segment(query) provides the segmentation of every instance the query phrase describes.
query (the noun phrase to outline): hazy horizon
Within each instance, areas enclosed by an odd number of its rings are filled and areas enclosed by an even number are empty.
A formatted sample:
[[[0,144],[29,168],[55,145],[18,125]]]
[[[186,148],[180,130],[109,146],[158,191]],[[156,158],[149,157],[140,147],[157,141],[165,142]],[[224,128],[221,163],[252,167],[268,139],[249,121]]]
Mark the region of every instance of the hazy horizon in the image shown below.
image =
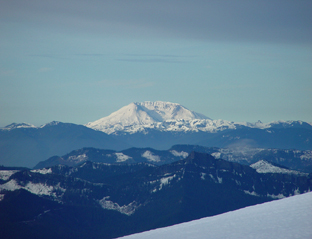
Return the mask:
[[[300,120],[312,123],[311,105],[312,101],[312,2],[276,0],[270,1],[186,1],[150,1],[136,0],[132,1],[62,0],[30,1],[14,0],[8,1],[0,0],[0,63],[0,128],[12,123],[26,122],[38,126],[54,120],[79,124],[85,124],[106,116],[132,102],[153,101],[165,101],[177,103],[213,119],[221,119],[238,122],[244,121],[251,122],[261,121],[266,122],[281,120]]]

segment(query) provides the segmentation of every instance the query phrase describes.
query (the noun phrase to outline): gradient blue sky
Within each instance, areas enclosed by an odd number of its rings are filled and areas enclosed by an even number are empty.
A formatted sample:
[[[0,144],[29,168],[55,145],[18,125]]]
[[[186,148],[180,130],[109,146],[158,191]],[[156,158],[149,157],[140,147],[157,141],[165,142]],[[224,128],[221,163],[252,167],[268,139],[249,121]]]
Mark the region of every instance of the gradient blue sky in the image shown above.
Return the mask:
[[[267,122],[278,120],[300,120],[312,122],[312,1],[264,0],[255,1],[235,0],[226,1],[212,0],[199,1],[169,0],[146,1],[92,0],[0,0],[0,127],[15,122],[27,122],[38,126],[54,120],[82,124],[101,118],[132,102],[151,101],[159,100],[179,103],[190,109],[214,119],[223,119],[232,121]]]

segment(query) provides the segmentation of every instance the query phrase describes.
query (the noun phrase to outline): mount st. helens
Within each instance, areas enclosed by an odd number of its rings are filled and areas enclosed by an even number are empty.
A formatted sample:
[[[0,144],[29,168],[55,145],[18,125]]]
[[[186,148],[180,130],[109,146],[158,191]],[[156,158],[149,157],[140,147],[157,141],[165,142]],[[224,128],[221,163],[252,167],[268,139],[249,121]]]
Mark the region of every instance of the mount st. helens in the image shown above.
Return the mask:
[[[174,131],[174,125],[179,126],[183,126],[188,122],[192,122],[198,120],[211,120],[211,119],[201,114],[191,111],[177,103],[174,103],[158,101],[154,102],[147,101],[145,102],[135,102],[123,107],[117,111],[106,117],[100,119],[94,122],[90,122],[85,126],[110,134],[122,131],[130,133],[141,132],[146,128],[152,128],[162,130]],[[188,130],[187,126],[182,128],[183,131]]]
[[[218,119],[219,120],[214,120],[202,114],[194,112],[179,104],[175,103],[158,101],[154,102],[147,101],[145,102],[135,102],[123,107],[117,111],[108,116],[87,124],[86,125],[87,127],[104,132],[108,134],[131,133],[144,132],[146,133],[148,129],[156,129],[161,131],[188,132],[216,132],[228,129],[237,129],[243,126],[251,128],[264,129],[284,127],[303,127],[312,129],[312,125],[301,121],[280,121],[268,123],[263,123],[259,121],[255,123],[241,122],[234,122]]]
[[[175,144],[193,144],[211,147],[213,146],[217,147],[246,146],[264,148],[295,149],[305,150],[312,149],[312,124],[301,121],[284,121],[282,120],[269,123],[263,123],[259,121],[255,123],[241,122],[233,122],[221,119],[213,120],[206,116],[187,109],[179,104],[159,101],[153,102],[148,101],[132,103],[124,107],[108,116],[87,124],[87,127],[104,132],[136,147],[150,147],[158,149],[166,149]]]

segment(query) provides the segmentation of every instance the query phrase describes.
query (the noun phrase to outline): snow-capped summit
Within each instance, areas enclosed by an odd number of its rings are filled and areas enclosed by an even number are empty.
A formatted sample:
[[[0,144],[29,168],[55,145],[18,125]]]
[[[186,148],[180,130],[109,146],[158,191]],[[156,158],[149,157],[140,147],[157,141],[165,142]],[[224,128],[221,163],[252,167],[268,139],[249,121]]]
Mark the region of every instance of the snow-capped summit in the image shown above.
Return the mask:
[[[259,121],[255,123],[241,122],[234,122],[220,119],[216,120],[213,120],[202,114],[192,111],[177,103],[158,101],[154,102],[148,101],[143,102],[135,102],[123,107],[117,111],[108,116],[87,124],[84,126],[97,130],[102,131],[108,134],[132,134],[137,132],[148,133],[148,130],[152,129],[160,131],[183,132],[208,132],[213,133],[229,129],[235,129],[243,127],[264,129],[275,128],[283,128],[296,127],[312,129],[311,125],[307,123],[299,121],[282,121],[267,123],[263,123]]]
[[[185,107],[177,103],[166,102],[160,101],[153,102],[149,101],[144,101],[146,102],[137,102],[132,104],[134,104],[143,107],[145,111],[146,110],[151,111],[151,112],[156,119],[161,122],[161,121],[170,120],[181,120],[206,119],[210,119],[210,118],[202,114],[194,112],[189,110]]]
[[[35,128],[37,127],[31,124],[25,123],[13,123],[11,124],[6,126],[1,129],[4,130],[9,130],[21,128]]]
[[[189,110],[180,104],[168,102],[158,101],[154,102],[148,101],[143,102],[134,102],[122,108],[106,117],[100,119],[96,121],[88,123],[86,126],[97,130],[103,131],[107,133],[111,133],[117,131],[125,130],[125,128],[131,128],[135,131],[141,131],[145,127],[157,127],[156,125],[165,121],[175,121],[184,120],[186,121],[198,119],[206,119],[211,120],[211,119],[202,114],[197,113]]]
[[[55,126],[61,124],[61,122],[57,121],[54,121],[47,123],[39,127],[42,128],[51,126]]]

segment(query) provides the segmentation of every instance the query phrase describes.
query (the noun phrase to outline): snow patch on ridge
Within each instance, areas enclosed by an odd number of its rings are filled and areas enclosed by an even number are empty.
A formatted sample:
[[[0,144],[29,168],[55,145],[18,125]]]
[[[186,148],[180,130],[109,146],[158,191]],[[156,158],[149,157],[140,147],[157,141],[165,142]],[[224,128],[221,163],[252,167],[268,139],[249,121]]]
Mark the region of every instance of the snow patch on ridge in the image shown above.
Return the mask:
[[[54,190],[54,187],[52,186],[40,183],[36,184],[32,182],[30,182],[23,188],[34,194],[38,195],[42,195],[51,196]]]
[[[159,190],[161,190],[163,186],[168,185],[169,184],[169,180],[170,182],[175,176],[176,178],[176,174],[172,175],[174,176],[165,177],[160,179],[160,183]]]
[[[10,130],[24,128],[37,128],[37,127],[31,124],[25,123],[13,123],[11,124],[6,126],[0,129],[4,130],[8,130],[8,131]]]
[[[189,154],[188,153],[183,151],[179,152],[175,150],[171,150],[170,153],[171,153],[175,156],[177,157],[181,157],[185,159],[186,158],[187,158]]]
[[[140,205],[139,206],[135,200],[127,205],[120,206],[118,203],[113,202],[109,200],[107,200],[111,197],[107,196],[100,200],[99,201],[100,206],[104,209],[113,210],[117,211],[121,213],[129,216],[133,214],[135,211]]]
[[[260,197],[261,196],[254,191],[250,192],[251,191],[244,190],[244,193],[247,194],[254,196]]]
[[[54,121],[50,122],[39,127],[42,128],[51,126],[55,126],[60,124],[62,122],[57,121]]]
[[[300,159],[303,160],[311,160],[312,158],[312,150],[305,150],[307,151],[303,151],[303,155],[300,156]]]
[[[76,155],[72,156],[69,156],[68,161],[72,162],[77,164],[78,163],[85,161],[89,158],[88,157],[86,154],[82,154],[77,156]]]
[[[273,194],[267,194],[267,196],[272,198],[275,199],[280,199],[285,198],[287,197],[282,194],[275,195]]]
[[[52,169],[50,168],[44,168],[42,169],[41,169],[29,170],[34,173],[47,174],[51,174],[52,173]]]
[[[221,153],[219,152],[215,152],[211,154],[215,159],[220,159],[221,157]]]
[[[61,184],[58,184],[54,186],[48,185],[45,183],[36,183],[30,182],[23,188],[34,194],[41,196],[43,195],[52,197],[55,199],[59,198],[57,197],[62,197],[66,190],[59,185]]]
[[[132,159],[133,158],[129,156],[122,153],[115,153],[116,157],[117,157],[116,162],[124,162],[128,160],[128,159]]]
[[[303,173],[298,171],[292,170],[287,169],[275,166],[264,160],[259,160],[259,161],[249,166],[252,168],[257,169],[255,170],[259,173],[276,173],[289,174],[304,175],[308,175],[307,173]]]
[[[169,184],[172,179],[178,176],[175,173],[174,175],[166,177],[164,177],[160,179],[153,181],[148,182],[151,184],[155,184],[155,183],[159,182],[159,186],[156,187],[150,192],[154,193],[160,190],[162,190],[163,187]],[[165,175],[163,176],[165,176],[169,175],[167,174]],[[179,178],[178,180],[180,180]]]
[[[149,160],[147,161],[154,162],[159,162],[161,161],[159,156],[158,155],[154,155],[151,151],[148,150],[146,151],[142,154],[142,157],[146,158],[147,159]]]
[[[15,173],[19,171],[20,170],[0,170],[0,179],[4,180],[5,181],[9,179],[10,177],[11,176]]]
[[[19,189],[23,187],[19,185],[16,180],[13,179],[4,184],[0,185],[0,192],[4,190],[10,191],[14,191]]]
[[[32,193],[40,196],[44,195],[53,197],[55,199],[58,197],[63,195],[66,190],[65,188],[60,187],[60,184],[53,186],[41,183],[37,183],[29,182],[24,186],[19,185],[19,183],[14,179],[13,179],[8,182],[4,184],[0,185],[0,193],[4,190],[9,191],[14,191],[22,188]]]

